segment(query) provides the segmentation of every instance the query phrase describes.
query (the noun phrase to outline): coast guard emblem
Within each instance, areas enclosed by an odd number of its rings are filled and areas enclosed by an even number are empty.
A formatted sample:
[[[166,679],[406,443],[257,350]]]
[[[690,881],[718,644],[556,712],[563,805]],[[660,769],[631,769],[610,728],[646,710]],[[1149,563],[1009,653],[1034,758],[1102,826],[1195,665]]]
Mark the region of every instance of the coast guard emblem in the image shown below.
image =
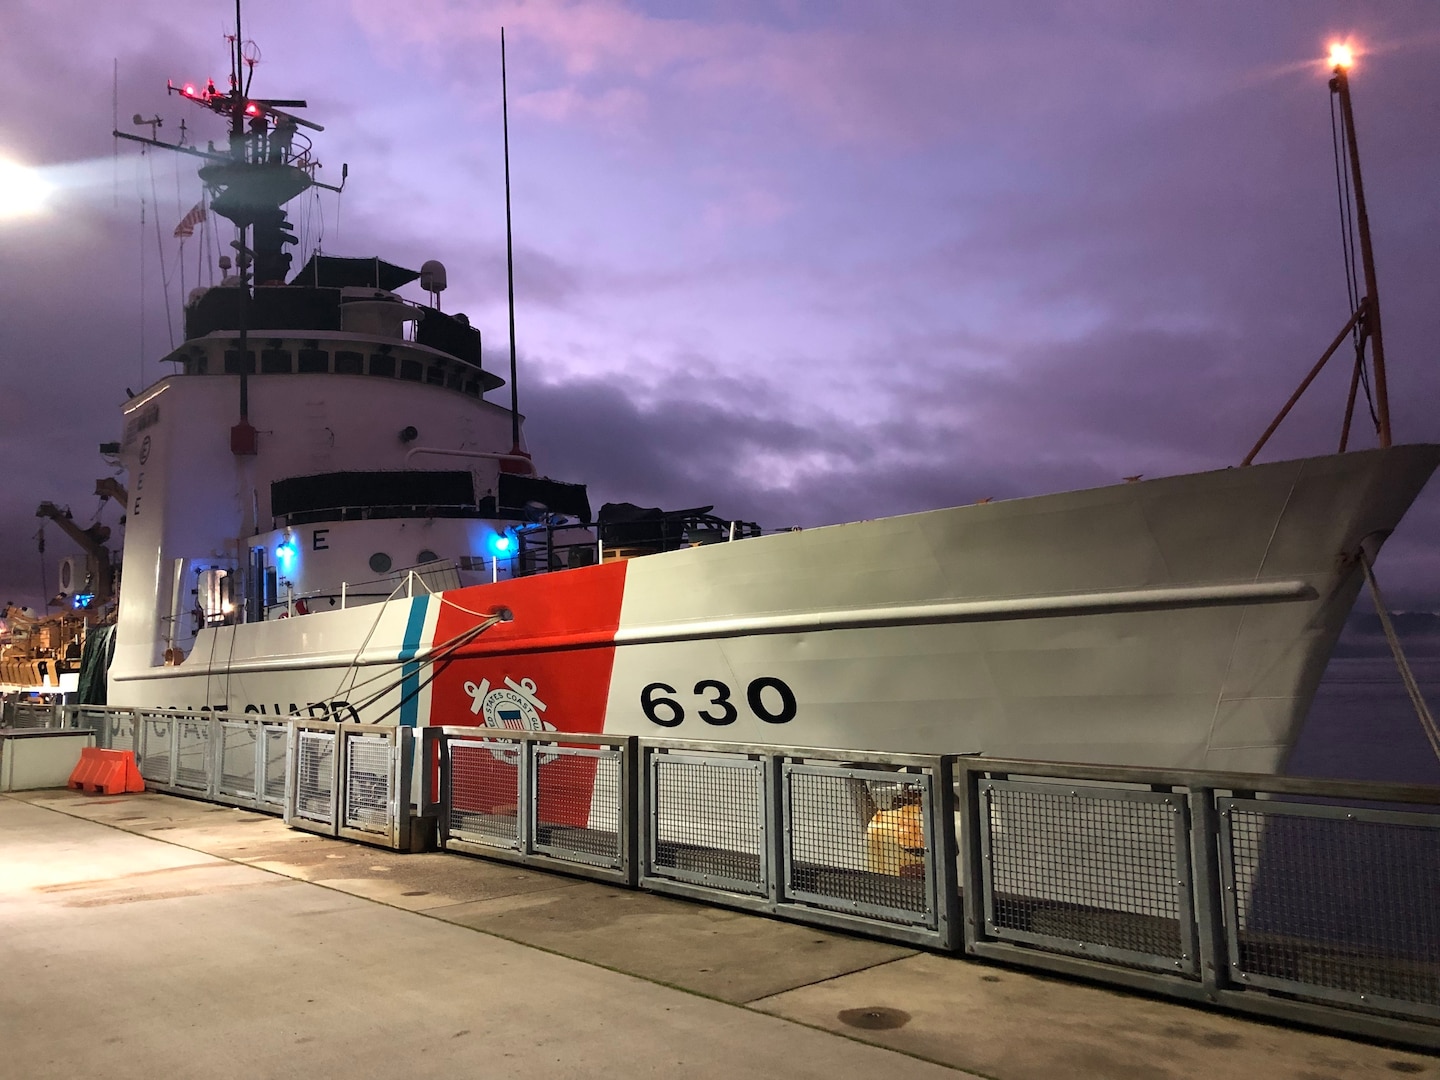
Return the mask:
[[[516,681],[506,676],[504,686],[492,688],[488,679],[483,679],[478,683],[467,681],[464,685],[465,692],[471,699],[470,712],[474,715],[481,715],[485,727],[510,730],[540,732],[557,730],[554,724],[542,719],[541,715],[547,708],[546,703],[539,698],[535,682],[529,678]],[[495,758],[514,764],[518,757],[514,751],[491,751]],[[555,754],[540,754],[539,759],[543,764],[554,759]]]

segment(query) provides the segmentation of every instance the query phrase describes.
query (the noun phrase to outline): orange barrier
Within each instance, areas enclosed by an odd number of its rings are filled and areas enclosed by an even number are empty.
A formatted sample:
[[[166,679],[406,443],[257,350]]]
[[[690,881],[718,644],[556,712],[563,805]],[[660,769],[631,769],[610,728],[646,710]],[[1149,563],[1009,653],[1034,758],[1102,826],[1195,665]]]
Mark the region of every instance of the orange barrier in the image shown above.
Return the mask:
[[[96,793],[115,794],[144,791],[144,781],[139,772],[132,752],[86,747],[81,750],[81,757],[70,777],[67,786],[72,789]]]

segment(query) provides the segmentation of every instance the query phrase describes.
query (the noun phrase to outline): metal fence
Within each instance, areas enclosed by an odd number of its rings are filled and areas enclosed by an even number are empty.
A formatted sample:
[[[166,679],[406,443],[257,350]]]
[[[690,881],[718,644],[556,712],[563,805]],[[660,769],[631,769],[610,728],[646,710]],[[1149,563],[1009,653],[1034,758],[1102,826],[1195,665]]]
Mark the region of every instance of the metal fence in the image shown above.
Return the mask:
[[[414,764],[414,730],[406,727],[358,727],[353,724],[295,718],[286,721],[288,781],[284,786],[284,819],[294,828],[406,849],[410,848],[412,824],[411,783]],[[272,729],[280,725],[262,725],[258,738],[269,741],[265,754],[273,754],[279,746]]]
[[[0,714],[0,727],[22,730],[31,730],[58,728],[66,726],[61,712],[58,706],[31,702],[6,701]]]
[[[291,718],[80,708],[62,712],[68,727],[94,727],[100,745],[133,748],[150,787],[284,814],[293,827],[402,848],[414,847],[416,816],[435,815],[442,847],[1042,970],[1066,973],[1168,996],[1436,1049],[1440,1042],[1440,788],[1155,769],[922,756],[476,728],[378,728]],[[412,801],[411,775],[418,754],[421,783]]]
[[[46,723],[28,726],[94,730],[99,747],[132,751],[147,788],[280,815],[293,827],[394,848],[410,848],[415,815],[410,798],[416,739],[412,728],[363,727],[297,717],[80,706],[46,709]]]
[[[959,883],[967,954],[1098,979],[1185,999],[1432,1048],[1440,1042],[1440,789],[1234,774],[1013,762],[969,758],[956,761],[962,849]]]
[[[801,748],[451,728],[441,729],[441,844],[447,848],[625,882],[638,887],[1029,967],[1072,974],[1195,1001],[1435,1048],[1440,1042],[1440,789],[1168,770],[824,751]]]
[[[608,881],[633,883],[635,821],[633,772],[634,740],[610,736],[551,737],[517,732],[489,733],[490,729],[448,728],[432,730],[437,738],[440,780],[439,837],[442,848],[555,867]]]

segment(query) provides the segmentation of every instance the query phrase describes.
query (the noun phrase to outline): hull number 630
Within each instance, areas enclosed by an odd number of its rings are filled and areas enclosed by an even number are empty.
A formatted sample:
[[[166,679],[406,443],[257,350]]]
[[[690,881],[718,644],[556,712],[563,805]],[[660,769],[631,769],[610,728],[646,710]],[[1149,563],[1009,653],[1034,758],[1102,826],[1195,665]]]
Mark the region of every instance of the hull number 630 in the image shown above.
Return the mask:
[[[766,676],[754,679],[745,688],[745,703],[752,714],[764,723],[783,724],[794,719],[797,713],[797,702],[793,691],[782,679]],[[738,720],[739,712],[728,683],[714,679],[705,679],[695,683],[688,705],[702,721],[713,726],[727,726]],[[677,697],[681,693],[675,687],[661,682],[652,682],[642,689],[639,700],[642,711],[651,722],[663,727],[672,728],[680,726],[687,717],[686,705]]]

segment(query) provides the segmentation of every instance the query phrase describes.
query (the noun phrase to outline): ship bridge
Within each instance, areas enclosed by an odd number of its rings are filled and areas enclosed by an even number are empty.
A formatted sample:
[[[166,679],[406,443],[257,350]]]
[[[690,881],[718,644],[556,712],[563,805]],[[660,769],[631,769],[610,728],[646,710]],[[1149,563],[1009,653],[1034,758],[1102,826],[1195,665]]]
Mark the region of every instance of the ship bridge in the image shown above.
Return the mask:
[[[503,379],[482,369],[482,337],[463,314],[448,314],[433,306],[412,303],[394,291],[420,277],[418,272],[375,258],[345,258],[315,254],[287,285],[257,285],[250,295],[235,280],[214,288],[195,290],[185,312],[186,343],[165,358],[181,365],[185,374],[320,374],[365,375],[441,386],[477,398],[505,384]],[[242,329],[249,340],[243,353],[238,342]]]

